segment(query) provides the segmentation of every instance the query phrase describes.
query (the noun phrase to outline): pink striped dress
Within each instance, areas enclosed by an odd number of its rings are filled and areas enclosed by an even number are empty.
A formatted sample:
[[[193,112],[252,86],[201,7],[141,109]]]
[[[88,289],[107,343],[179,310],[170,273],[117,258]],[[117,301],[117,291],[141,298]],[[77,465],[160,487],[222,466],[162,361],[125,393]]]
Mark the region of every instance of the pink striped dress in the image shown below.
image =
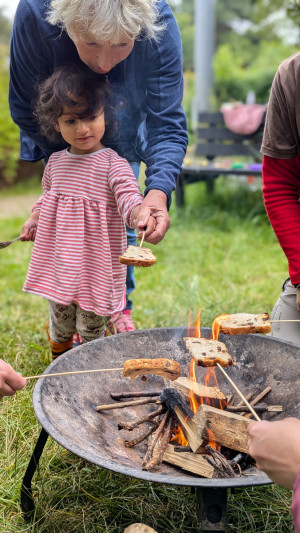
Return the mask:
[[[125,308],[125,294],[126,266],[119,263],[119,257],[127,247],[126,231],[124,221],[128,224],[132,209],[144,200],[129,163],[109,147],[90,154],[76,155],[64,150],[52,154],[44,171],[43,182],[44,192],[32,210],[40,210],[39,222],[27,277],[23,290],[65,305],[76,303],[84,310],[91,311],[100,316],[108,316]]]

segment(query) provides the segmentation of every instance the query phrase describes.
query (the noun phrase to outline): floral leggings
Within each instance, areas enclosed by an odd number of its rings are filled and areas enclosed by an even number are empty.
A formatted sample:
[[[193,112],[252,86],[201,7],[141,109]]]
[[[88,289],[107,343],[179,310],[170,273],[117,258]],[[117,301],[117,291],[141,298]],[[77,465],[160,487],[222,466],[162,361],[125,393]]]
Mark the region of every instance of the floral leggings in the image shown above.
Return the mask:
[[[77,304],[73,303],[69,305],[64,305],[49,301],[49,311],[50,315],[49,324],[49,333],[52,341],[59,343],[68,341],[76,332],[81,336],[84,343],[97,339],[104,336],[105,328],[105,317],[99,316],[92,312],[82,310]]]

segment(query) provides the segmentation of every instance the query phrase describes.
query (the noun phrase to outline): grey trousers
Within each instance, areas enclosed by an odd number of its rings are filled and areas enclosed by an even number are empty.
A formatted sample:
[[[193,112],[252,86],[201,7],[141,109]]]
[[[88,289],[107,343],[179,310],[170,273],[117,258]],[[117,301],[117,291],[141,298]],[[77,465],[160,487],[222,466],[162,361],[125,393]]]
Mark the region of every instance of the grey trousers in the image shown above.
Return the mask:
[[[300,313],[297,309],[296,304],[296,291],[289,278],[283,283],[282,291],[271,313],[270,318],[272,320],[300,320]],[[292,342],[300,345],[300,322],[295,322],[287,323],[281,322],[283,323],[272,323],[272,332],[268,335]]]
[[[97,339],[104,336],[105,328],[105,318],[92,312],[82,310],[77,304],[73,303],[70,305],[62,305],[49,300],[49,334],[52,341],[59,343],[68,341],[76,332],[82,337],[83,343]]]

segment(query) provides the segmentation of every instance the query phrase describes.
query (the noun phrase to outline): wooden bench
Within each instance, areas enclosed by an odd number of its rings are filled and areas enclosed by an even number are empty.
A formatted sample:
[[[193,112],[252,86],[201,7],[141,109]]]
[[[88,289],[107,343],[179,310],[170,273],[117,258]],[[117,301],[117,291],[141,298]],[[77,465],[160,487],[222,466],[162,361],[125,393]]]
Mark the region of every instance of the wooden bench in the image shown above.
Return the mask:
[[[232,175],[243,176],[247,175],[256,176],[261,176],[261,157],[260,150],[263,132],[265,116],[260,126],[257,131],[250,135],[242,135],[236,134],[229,130],[226,126],[221,112],[203,112],[199,114],[199,126],[197,132],[197,141],[195,155],[203,157],[203,165],[197,164],[183,164],[178,180],[175,192],[176,198],[176,206],[184,206],[184,187],[188,184],[200,181],[206,182],[207,193],[213,192],[215,179],[222,175]],[[233,156],[247,158],[247,162],[242,169],[237,166],[230,167],[214,161],[216,157],[224,158]]]

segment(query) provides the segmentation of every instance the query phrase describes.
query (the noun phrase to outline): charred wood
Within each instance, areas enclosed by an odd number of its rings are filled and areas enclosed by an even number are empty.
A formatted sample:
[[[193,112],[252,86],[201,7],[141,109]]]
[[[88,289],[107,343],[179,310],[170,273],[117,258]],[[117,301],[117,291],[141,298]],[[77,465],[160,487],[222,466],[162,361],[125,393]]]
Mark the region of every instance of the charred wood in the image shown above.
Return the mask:
[[[105,404],[97,406],[96,405],[96,410],[99,411],[109,410],[123,408],[133,406],[143,405],[152,403],[161,404],[161,401],[157,398],[144,398],[146,399],[135,400],[123,402],[120,402],[112,404]]]
[[[162,407],[144,417],[131,424],[121,422],[117,425],[119,430],[124,429],[130,431],[131,431],[137,428],[141,424],[149,422],[157,425],[158,427],[158,422],[153,420],[155,418],[160,415],[164,413],[166,409]]]
[[[161,391],[134,391],[130,392],[110,393],[110,395],[113,399],[118,400],[129,398],[149,397],[160,396],[161,392]]]

